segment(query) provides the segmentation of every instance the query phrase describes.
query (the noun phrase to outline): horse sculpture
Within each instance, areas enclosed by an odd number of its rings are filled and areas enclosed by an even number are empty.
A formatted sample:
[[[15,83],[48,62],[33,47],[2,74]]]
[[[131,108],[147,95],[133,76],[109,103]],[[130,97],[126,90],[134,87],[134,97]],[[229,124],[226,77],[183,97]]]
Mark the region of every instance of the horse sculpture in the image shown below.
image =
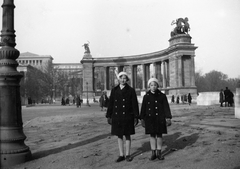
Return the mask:
[[[176,19],[176,21],[172,21],[171,25],[176,24],[176,26],[172,32],[171,33],[171,37],[172,37],[178,34],[188,34],[188,33],[190,30],[190,26],[188,22],[188,18],[186,17],[185,19],[181,18]]]
[[[85,51],[84,53],[90,53],[89,44],[90,42],[86,43],[85,42],[82,46],[84,47]]]

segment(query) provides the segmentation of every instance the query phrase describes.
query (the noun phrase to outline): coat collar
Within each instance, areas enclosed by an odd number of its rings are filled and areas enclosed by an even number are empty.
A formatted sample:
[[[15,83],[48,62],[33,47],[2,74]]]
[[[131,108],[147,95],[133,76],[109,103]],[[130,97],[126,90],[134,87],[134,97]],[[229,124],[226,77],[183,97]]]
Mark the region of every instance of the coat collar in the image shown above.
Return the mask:
[[[125,88],[124,86],[124,89],[128,90],[130,87],[126,82]],[[120,85],[119,84],[113,88],[116,89],[114,90],[120,89]]]
[[[152,95],[159,95],[163,94],[158,88],[155,93],[156,94],[154,94],[149,90],[148,90],[146,94],[148,95],[152,94]]]

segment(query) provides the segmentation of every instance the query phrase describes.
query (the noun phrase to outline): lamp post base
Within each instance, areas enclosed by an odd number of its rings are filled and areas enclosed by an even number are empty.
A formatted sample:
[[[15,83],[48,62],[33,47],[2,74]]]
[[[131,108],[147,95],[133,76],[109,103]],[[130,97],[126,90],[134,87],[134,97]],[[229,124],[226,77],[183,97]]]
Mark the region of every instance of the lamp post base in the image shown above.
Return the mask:
[[[0,168],[8,167],[23,163],[30,160],[32,155],[30,151],[29,149],[29,151],[21,153],[11,154],[1,154],[0,161],[1,159],[1,164]]]

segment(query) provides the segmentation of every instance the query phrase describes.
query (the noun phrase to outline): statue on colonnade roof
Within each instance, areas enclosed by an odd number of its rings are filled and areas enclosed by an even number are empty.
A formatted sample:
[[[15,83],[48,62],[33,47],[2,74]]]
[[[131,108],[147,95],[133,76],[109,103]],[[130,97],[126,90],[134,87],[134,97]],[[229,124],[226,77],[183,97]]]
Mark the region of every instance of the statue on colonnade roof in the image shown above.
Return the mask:
[[[190,26],[188,22],[188,18],[186,16],[183,20],[183,18],[179,18],[175,20],[172,21],[171,25],[176,24],[176,26],[172,32],[171,33],[171,37],[172,37],[179,34],[188,34],[188,33],[190,30]]]

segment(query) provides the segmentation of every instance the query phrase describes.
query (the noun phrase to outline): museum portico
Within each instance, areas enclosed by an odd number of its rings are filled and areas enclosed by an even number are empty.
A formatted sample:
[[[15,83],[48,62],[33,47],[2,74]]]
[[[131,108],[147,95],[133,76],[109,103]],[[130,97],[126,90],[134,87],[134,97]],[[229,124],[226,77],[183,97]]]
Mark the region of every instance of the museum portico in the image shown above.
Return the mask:
[[[116,79],[115,72],[125,71],[129,73],[130,77],[130,85],[135,88],[138,94],[147,91],[147,83],[148,79],[152,77],[156,77],[160,82],[160,87],[162,91],[168,95],[184,95],[190,93],[194,96],[196,96],[197,90],[195,84],[195,67],[194,63],[195,51],[197,47],[191,43],[191,36],[187,34],[180,34],[174,36],[169,39],[169,47],[163,50],[151,53],[136,55],[120,57],[106,57],[96,58],[92,57],[91,52],[85,52],[83,58],[81,62],[83,66],[83,97],[86,97],[87,93],[89,98],[94,97],[97,91],[105,90],[110,92],[111,88],[116,85]]]

